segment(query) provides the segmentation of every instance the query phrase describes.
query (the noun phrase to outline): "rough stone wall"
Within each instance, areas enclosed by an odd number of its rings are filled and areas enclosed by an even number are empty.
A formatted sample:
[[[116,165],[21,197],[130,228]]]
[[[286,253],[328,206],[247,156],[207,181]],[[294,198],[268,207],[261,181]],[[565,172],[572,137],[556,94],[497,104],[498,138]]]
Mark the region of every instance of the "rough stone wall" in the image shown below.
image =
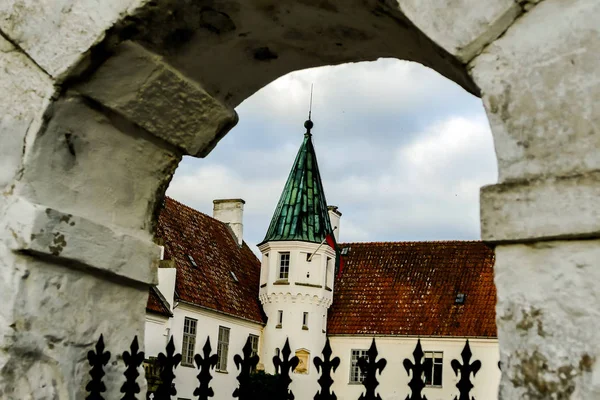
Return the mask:
[[[102,333],[113,360],[106,368],[107,399],[119,399],[124,367],[120,354],[128,348],[134,336],[143,337],[148,285],[157,283],[156,272],[159,250],[152,240],[154,217],[173,173],[184,153],[202,153],[216,137],[220,137],[238,120],[235,112],[210,96],[197,84],[135,44],[124,44],[111,54],[103,52],[105,32],[125,13],[125,2],[44,2],[14,1],[0,5],[0,110],[0,196],[0,399],[84,399],[86,385],[89,380],[87,354]]]
[[[0,180],[0,398],[82,398],[86,379],[85,354],[102,332],[115,355],[125,349],[134,334],[142,335],[146,287],[154,281],[158,251],[150,241],[155,212],[182,153],[204,157],[238,120],[232,108],[278,76],[301,68],[390,57],[416,61],[432,68],[483,98],[494,136],[501,182],[481,190],[482,238],[497,244],[498,325],[503,373],[500,395],[504,399],[572,399],[597,397],[600,385],[596,328],[598,301],[594,284],[599,219],[594,200],[598,197],[598,120],[600,32],[600,6],[596,0],[274,0],[137,1],[9,0],[0,5]],[[106,398],[118,398],[118,385],[112,385]],[[117,381],[117,367],[111,365],[108,377]]]
[[[497,319],[504,375],[501,390],[502,399],[591,399],[600,397],[600,381],[598,377],[598,313],[600,302],[597,286],[600,217],[595,204],[600,192],[599,179],[600,114],[597,101],[600,97],[600,75],[598,71],[600,48],[600,3],[592,0],[567,1],[545,0],[528,9],[506,32],[470,64],[473,77],[480,87],[493,131],[499,167],[499,184],[483,188],[481,192],[482,238],[499,243],[496,249],[496,283],[498,290]]]

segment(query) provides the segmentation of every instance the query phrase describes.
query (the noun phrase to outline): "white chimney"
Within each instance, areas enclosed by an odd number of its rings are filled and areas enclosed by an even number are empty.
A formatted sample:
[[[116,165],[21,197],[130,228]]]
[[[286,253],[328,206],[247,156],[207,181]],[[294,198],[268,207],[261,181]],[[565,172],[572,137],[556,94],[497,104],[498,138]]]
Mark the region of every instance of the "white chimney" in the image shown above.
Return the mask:
[[[331,224],[336,242],[336,243],[339,242],[340,222],[340,218],[341,220],[342,213],[339,211],[337,206],[328,206],[328,212]]]
[[[242,199],[218,199],[213,201],[214,206],[213,209],[213,218],[214,218],[228,225],[231,230],[232,231],[239,246],[242,246],[243,240],[243,212],[245,201]]]

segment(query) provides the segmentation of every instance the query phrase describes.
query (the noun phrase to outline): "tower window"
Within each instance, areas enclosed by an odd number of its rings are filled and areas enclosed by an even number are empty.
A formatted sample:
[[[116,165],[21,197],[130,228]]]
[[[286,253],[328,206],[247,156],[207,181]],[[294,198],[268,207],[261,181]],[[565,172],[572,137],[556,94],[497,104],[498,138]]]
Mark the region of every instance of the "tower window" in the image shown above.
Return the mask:
[[[279,279],[282,280],[288,280],[289,274],[290,258],[290,254],[289,252],[287,253],[279,253],[280,258],[279,269]]]
[[[308,312],[304,312],[303,315],[302,329],[304,330],[308,330]]]
[[[277,323],[276,328],[282,328],[283,314],[283,310],[278,310],[278,312]]]
[[[325,287],[330,289],[333,285],[333,259],[329,257],[328,256],[326,260],[325,277]]]

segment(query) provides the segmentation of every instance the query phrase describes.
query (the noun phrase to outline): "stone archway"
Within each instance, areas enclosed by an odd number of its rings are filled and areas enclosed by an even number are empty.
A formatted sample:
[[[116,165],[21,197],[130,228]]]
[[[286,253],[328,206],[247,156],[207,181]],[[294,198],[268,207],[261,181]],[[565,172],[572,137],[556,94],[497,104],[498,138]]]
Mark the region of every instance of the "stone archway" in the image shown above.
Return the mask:
[[[289,71],[315,66],[392,57],[421,62],[483,98],[492,128],[499,165],[499,183],[481,191],[482,238],[496,244],[497,317],[503,367],[501,398],[592,398],[600,392],[600,384],[594,379],[598,354],[598,264],[600,220],[594,203],[598,193],[600,113],[595,102],[600,96],[597,67],[600,50],[600,5],[592,0],[459,0],[451,2],[415,0],[187,1],[173,0],[87,3],[65,0],[61,4],[19,0],[0,6],[0,79],[1,97],[0,150],[0,277],[0,393],[10,398],[31,398],[31,393],[48,398],[83,398],[85,353],[101,332],[115,353],[125,349],[133,335],[143,335],[143,313],[148,285],[154,283],[157,251],[151,240],[153,214],[183,153],[204,157],[238,120],[233,107],[264,85]],[[109,367],[109,378],[119,373]]]

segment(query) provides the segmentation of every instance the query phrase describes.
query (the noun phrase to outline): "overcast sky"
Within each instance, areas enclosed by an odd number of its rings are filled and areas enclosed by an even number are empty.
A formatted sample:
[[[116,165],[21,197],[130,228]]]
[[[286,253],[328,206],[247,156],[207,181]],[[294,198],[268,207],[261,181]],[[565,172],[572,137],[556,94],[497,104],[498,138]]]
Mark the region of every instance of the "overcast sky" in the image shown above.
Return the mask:
[[[377,61],[297,71],[278,79],[255,94],[238,107],[240,122],[205,159],[184,158],[167,192],[173,198],[212,216],[212,199],[242,197],[246,201],[244,219],[244,239],[252,247],[263,239],[304,133],[303,122],[307,119],[310,85],[314,83],[313,112],[313,136],[327,201],[338,206],[343,215],[340,225],[340,240],[344,242],[361,241],[378,241],[479,239],[479,187],[496,182],[497,174],[492,137],[481,101],[434,71],[415,63],[387,59]]]

